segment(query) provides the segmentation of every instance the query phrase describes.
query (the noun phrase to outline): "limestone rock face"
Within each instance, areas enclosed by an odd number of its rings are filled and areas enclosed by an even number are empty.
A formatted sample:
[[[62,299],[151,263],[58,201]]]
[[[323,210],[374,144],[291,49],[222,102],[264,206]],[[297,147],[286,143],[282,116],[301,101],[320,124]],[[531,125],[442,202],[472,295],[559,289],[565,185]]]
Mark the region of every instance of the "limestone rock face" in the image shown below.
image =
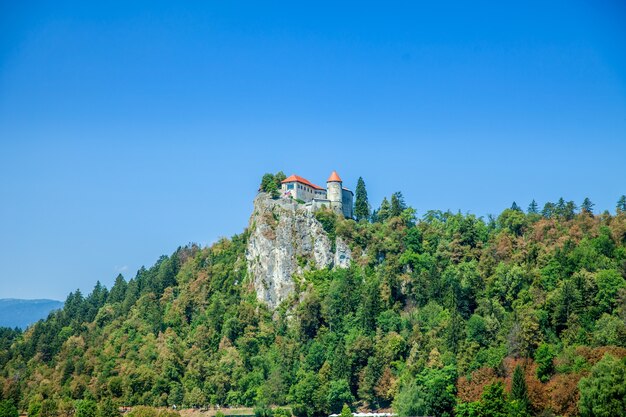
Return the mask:
[[[258,299],[264,301],[272,310],[294,291],[293,275],[302,274],[305,270],[332,267],[346,268],[350,265],[351,257],[350,249],[340,238],[336,239],[334,252],[330,239],[320,223],[315,218],[310,205],[301,204],[289,199],[272,199],[265,193],[259,193],[254,201],[254,209],[249,224],[250,233],[246,253],[248,272],[252,275]]]

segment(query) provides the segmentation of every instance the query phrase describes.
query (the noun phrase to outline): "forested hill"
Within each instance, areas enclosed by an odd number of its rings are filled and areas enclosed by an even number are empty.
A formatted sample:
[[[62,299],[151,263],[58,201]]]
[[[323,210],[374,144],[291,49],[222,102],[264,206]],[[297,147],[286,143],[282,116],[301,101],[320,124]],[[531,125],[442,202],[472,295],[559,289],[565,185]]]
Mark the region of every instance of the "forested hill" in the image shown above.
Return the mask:
[[[257,300],[245,260],[247,232],[205,248],[189,244],[162,258],[127,282],[121,275],[109,291],[98,283],[87,297],[77,291],[69,295],[63,307],[23,332],[5,329],[0,332],[0,395],[33,417],[70,416],[76,404],[114,402],[120,405],[137,405],[197,407],[207,405],[290,406],[296,416],[320,416],[339,411],[344,403],[356,409],[390,407],[401,415],[465,416],[526,415],[624,415],[626,368],[626,203],[613,214],[593,215],[588,200],[580,211],[570,202],[548,203],[540,214],[534,201],[527,213],[515,206],[488,220],[469,214],[433,211],[416,215],[397,192],[371,216],[362,204],[358,222],[341,218],[328,211],[316,216],[331,237],[339,237],[350,246],[353,262],[351,268],[310,271],[295,279],[295,292],[273,312]]]
[[[55,300],[43,299],[26,300],[24,299],[0,299],[0,327],[8,327],[12,328],[17,327],[23,329],[41,319],[47,317],[48,313],[53,310],[62,307],[63,303]]]

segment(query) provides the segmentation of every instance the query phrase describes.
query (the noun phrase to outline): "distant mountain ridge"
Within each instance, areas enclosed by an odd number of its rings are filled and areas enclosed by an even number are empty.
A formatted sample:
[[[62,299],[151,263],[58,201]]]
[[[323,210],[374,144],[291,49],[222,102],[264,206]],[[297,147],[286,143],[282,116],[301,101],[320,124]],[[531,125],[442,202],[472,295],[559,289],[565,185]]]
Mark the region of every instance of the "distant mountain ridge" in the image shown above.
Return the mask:
[[[0,299],[0,327],[8,327],[12,328],[17,327],[23,329],[39,320],[47,317],[50,312],[56,309],[62,308],[64,302],[48,299],[35,299],[31,300],[25,299]]]

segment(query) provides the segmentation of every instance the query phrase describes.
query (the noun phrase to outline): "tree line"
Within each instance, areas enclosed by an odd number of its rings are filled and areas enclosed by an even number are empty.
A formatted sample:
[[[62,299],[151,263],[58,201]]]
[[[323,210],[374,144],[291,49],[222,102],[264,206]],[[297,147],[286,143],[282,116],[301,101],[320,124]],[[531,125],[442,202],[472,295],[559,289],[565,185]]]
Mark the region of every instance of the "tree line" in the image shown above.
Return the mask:
[[[190,244],[160,258],[151,268],[141,268],[130,281],[119,275],[110,290],[97,283],[91,293],[71,292],[63,308],[24,331],[0,329],[0,417],[22,411],[34,417],[107,415],[121,405],[163,407],[252,406],[263,416],[292,413],[299,417],[317,417],[347,410],[391,407],[401,415],[474,416],[621,416],[626,408],[626,211],[626,198],[621,198],[615,214],[594,214],[592,202],[584,201],[580,208],[561,199],[540,212],[533,201],[525,212],[516,204],[489,218],[437,210],[418,215],[396,191],[375,210],[370,208],[362,178],[355,189],[355,221],[327,211],[318,217],[326,229],[349,244],[354,262],[349,269],[311,270],[294,277],[296,293],[273,312],[257,300],[244,262],[248,231],[205,248]],[[264,191],[271,193],[277,179],[268,177]]]

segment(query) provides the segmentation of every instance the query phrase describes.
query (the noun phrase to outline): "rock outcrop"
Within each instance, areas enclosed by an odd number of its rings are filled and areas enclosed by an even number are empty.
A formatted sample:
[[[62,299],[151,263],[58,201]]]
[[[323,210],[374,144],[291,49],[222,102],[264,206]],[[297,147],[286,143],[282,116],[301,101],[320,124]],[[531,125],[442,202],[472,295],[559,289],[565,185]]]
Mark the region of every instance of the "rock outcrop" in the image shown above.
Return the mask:
[[[246,253],[248,273],[252,274],[258,299],[267,303],[272,310],[294,291],[294,275],[302,274],[306,270],[333,267],[348,267],[351,260],[351,252],[347,245],[339,238],[333,243],[312,211],[311,207],[289,199],[272,199],[265,193],[259,193],[254,201],[254,209],[249,224],[250,234]]]

